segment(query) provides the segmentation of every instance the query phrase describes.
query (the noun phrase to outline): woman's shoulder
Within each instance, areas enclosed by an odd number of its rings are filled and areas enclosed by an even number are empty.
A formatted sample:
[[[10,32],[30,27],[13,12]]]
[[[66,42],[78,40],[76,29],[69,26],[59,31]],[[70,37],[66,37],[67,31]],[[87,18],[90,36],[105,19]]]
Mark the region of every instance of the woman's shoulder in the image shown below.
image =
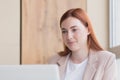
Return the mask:
[[[98,51],[97,54],[96,54],[99,61],[104,63],[108,62],[112,62],[116,60],[116,55],[114,53],[107,51]]]
[[[107,60],[107,63],[110,59],[112,61],[116,60],[116,57],[114,53],[107,51],[103,50],[99,51],[91,50],[91,55],[90,56],[92,57],[90,57],[92,60],[95,59],[99,62],[101,63],[105,63]]]
[[[57,61],[62,57],[58,54],[56,54],[54,55],[48,59],[48,64],[53,64],[57,63]]]
[[[114,55],[116,54],[108,51],[103,50],[105,51],[97,51],[97,56],[102,57],[108,58],[107,57],[109,58],[110,57],[117,57]]]

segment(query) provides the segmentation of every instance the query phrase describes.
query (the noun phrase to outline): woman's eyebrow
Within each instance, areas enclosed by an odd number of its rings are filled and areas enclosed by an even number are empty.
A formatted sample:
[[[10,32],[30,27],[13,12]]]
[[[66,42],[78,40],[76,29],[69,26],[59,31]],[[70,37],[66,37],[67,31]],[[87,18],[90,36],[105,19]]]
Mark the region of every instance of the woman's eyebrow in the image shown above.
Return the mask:
[[[61,28],[61,30],[67,30],[65,28]]]
[[[71,26],[70,29],[73,28],[78,27],[75,25],[73,26]]]
[[[71,25],[70,29],[77,27],[76,25],[72,26]],[[61,28],[61,30],[66,30],[66,28]]]

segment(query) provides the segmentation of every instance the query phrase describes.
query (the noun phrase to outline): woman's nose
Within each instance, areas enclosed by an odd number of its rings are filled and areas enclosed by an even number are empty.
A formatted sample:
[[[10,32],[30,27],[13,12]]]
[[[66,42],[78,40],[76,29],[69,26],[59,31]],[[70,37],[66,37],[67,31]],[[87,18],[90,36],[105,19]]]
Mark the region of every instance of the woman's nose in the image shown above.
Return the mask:
[[[67,37],[68,40],[73,38],[73,34],[70,32],[68,32]]]

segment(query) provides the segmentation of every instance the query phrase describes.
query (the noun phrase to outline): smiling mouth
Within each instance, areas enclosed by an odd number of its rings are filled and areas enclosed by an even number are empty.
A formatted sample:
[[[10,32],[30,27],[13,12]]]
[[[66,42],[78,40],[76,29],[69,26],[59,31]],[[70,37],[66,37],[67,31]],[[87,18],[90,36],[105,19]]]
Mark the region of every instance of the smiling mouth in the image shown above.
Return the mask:
[[[66,44],[71,45],[72,45],[76,42],[69,42]]]

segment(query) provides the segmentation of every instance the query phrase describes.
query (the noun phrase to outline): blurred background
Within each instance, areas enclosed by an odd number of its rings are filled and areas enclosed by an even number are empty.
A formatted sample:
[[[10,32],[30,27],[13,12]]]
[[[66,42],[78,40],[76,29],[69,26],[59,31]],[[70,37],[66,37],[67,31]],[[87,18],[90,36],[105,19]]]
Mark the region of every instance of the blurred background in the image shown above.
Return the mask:
[[[120,66],[120,59],[119,61],[120,55],[120,38],[118,37],[120,34],[120,23],[119,25],[120,17],[120,9],[120,0],[0,0],[0,65],[7,64],[43,64],[47,63],[47,59],[58,52],[59,51],[63,50],[63,46],[60,31],[59,24],[59,20],[62,14],[67,10],[71,8],[83,8],[88,14],[92,22],[94,30],[98,39],[98,40],[105,50],[107,50],[113,52],[117,57],[117,63],[119,68]]]
[[[47,63],[47,60],[52,56],[63,49],[62,41],[59,24],[59,20],[62,14],[67,10],[73,8],[79,8],[79,7],[85,10],[88,14],[92,22],[94,30],[98,39],[98,40],[105,50],[112,51],[115,55],[116,53],[118,67],[120,67],[120,35],[119,37],[120,31],[120,14],[120,0],[0,0],[0,65],[4,65],[4,64],[8,65],[17,64],[43,64]],[[120,73],[120,69],[118,69],[119,74]]]

